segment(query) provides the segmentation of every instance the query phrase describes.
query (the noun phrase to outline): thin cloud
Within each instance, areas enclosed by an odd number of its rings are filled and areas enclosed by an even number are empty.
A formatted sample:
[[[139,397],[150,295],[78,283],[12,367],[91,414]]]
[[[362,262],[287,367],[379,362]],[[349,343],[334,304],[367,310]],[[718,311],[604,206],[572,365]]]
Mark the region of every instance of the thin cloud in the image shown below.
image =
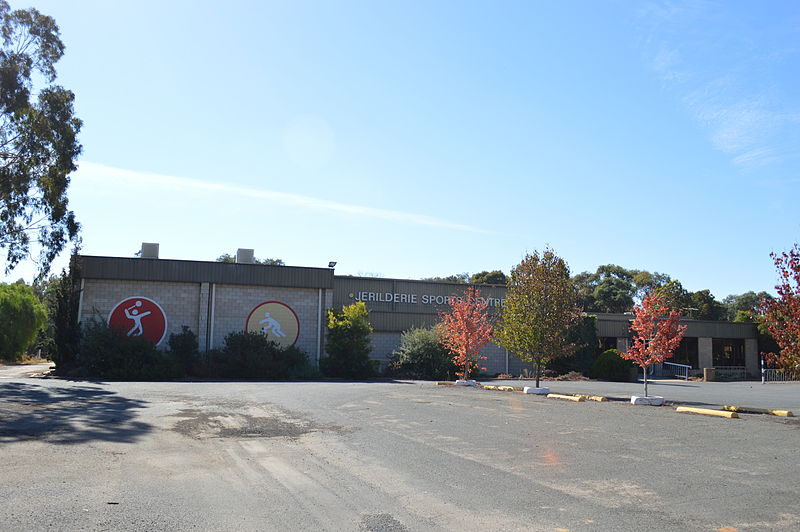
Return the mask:
[[[264,189],[238,186],[221,183],[203,181],[195,179],[121,169],[84,161],[74,175],[74,179],[80,181],[84,180],[104,184],[111,182],[118,184],[134,182],[148,187],[191,190],[251,198],[258,198],[281,205],[305,208],[311,210],[333,212],[406,224],[441,228],[468,232],[488,234],[490,231],[425,215],[337,202],[313,197]]]
[[[729,156],[733,164],[743,167],[757,167],[794,158],[800,153],[800,133],[796,110],[800,104],[793,89],[782,74],[795,68],[800,50],[795,43],[795,30],[791,23],[777,20],[767,29],[739,24],[741,17],[731,3],[673,0],[646,3],[638,12],[644,50],[651,67],[664,84],[665,88],[674,92],[692,114],[694,120],[704,128],[713,147]]]

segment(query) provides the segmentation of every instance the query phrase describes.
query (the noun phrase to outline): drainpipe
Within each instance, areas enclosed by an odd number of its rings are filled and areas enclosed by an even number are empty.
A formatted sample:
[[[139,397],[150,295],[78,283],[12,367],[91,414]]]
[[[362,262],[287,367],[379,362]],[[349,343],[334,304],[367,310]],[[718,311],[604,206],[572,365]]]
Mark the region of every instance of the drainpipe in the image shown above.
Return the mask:
[[[322,345],[322,322],[323,300],[323,290],[321,287],[318,291],[318,322],[317,333],[318,337],[317,346],[317,365],[319,368],[319,362],[321,357]]]

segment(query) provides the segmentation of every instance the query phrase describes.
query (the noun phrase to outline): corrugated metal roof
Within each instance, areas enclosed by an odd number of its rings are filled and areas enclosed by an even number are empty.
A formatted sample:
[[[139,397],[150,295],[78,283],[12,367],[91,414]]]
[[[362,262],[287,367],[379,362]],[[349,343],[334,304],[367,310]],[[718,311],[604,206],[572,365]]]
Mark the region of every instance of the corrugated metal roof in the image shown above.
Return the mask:
[[[89,279],[107,279],[175,282],[205,282],[245,285],[333,289],[333,270],[326,268],[314,268],[200,261],[107,257],[88,256],[82,255],[77,257],[81,270],[81,277]]]

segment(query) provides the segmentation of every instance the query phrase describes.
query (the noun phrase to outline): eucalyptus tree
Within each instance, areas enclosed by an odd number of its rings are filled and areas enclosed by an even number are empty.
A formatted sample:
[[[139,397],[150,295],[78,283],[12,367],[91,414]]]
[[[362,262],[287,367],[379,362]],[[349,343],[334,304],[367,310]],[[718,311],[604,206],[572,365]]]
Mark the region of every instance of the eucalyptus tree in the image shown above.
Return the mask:
[[[0,51],[0,248],[6,251],[6,274],[27,257],[32,257],[31,248],[37,249],[40,278],[46,275],[54,258],[71,242],[77,244],[80,227],[68,205],[67,190],[72,172],[76,170],[76,160],[82,149],[77,137],[83,123],[73,114],[74,93],[54,83],[57,76],[55,65],[65,50],[54,18],[41,14],[37,9],[11,10],[6,0],[0,0],[0,29],[2,33],[2,47]]]

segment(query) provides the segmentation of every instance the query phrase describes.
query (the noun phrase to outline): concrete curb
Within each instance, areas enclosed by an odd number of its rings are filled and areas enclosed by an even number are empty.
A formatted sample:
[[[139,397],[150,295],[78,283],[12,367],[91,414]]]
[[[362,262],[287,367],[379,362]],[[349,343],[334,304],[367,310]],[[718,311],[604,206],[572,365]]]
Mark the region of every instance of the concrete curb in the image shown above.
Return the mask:
[[[683,406],[676,406],[676,412],[683,413],[691,413],[721,417],[732,419],[737,419],[741,417],[737,413],[765,414],[786,417],[794,417],[793,412],[788,410],[772,409],[765,409],[749,407],[725,405],[721,410]],[[548,398],[578,402],[591,401],[600,402],[609,402],[609,398],[604,396],[581,394],[567,394],[549,393],[544,395]],[[477,384],[476,387],[486,390],[494,391],[515,392],[521,392],[525,393],[525,388],[521,387],[511,386],[483,385]],[[455,386],[456,382],[442,381],[435,383],[440,386]],[[624,400],[619,398],[614,398],[614,400]],[[665,401],[663,404],[670,403]],[[671,404],[675,405],[674,401]]]
[[[582,397],[586,400],[589,401],[604,402],[608,401],[608,398],[603,396],[599,396],[582,394],[571,394],[577,397]]]
[[[735,412],[726,411],[691,407],[680,406],[676,408],[676,412],[687,413],[691,413],[721,417],[728,418],[728,419],[739,418],[739,415]]]
[[[566,400],[576,402],[583,402],[585,401],[584,397],[580,396],[571,395],[555,394],[551,393],[546,396],[547,398],[558,399]]]
[[[547,387],[523,387],[522,391],[524,394],[537,395],[546,395],[550,393],[550,389]]]
[[[727,405],[723,406],[723,411],[735,412],[759,414],[766,414],[785,417],[794,417],[793,413],[788,410],[784,410],[764,409],[747,407],[737,406],[732,406]]]

